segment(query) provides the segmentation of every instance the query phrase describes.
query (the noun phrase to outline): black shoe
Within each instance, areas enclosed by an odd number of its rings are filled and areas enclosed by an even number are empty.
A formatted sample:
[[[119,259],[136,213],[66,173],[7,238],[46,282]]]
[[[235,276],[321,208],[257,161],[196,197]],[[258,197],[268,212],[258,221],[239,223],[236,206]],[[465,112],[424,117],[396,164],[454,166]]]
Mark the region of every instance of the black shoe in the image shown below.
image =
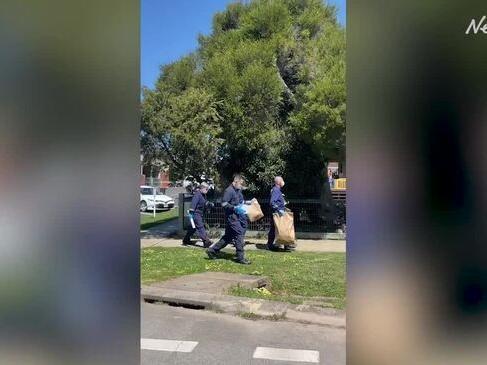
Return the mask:
[[[236,260],[237,263],[245,265],[250,265],[251,263],[250,261],[246,259],[241,259],[243,260]]]
[[[210,240],[206,240],[208,241],[203,241],[204,248],[208,248],[214,243]]]
[[[191,240],[189,240],[183,239],[182,244],[183,245],[191,245]]]
[[[266,249],[270,251],[274,251],[275,252],[279,251],[279,248],[275,246],[271,245],[266,245]]]
[[[206,252],[209,258],[209,259],[213,260],[218,258],[217,253],[214,251],[210,249],[207,249]]]

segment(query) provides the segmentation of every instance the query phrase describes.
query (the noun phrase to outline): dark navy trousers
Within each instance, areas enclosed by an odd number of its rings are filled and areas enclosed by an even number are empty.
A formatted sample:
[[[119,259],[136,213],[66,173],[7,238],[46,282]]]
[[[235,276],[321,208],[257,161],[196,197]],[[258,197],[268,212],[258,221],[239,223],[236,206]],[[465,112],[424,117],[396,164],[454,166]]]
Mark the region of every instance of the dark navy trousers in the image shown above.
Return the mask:
[[[206,230],[204,226],[203,216],[199,213],[195,212],[194,215],[194,220],[195,226],[196,228],[189,227],[185,237],[184,239],[185,241],[189,241],[192,235],[193,235],[196,231],[199,237],[204,242],[208,241],[208,236]]]
[[[275,226],[274,221],[272,216],[271,221],[270,229],[268,235],[268,239],[267,243],[268,247],[273,248],[275,247],[274,243],[275,239]]]
[[[238,217],[234,214],[229,217],[228,216],[225,228],[225,232],[223,236],[218,242],[211,246],[211,250],[215,252],[219,251],[228,245],[228,244],[233,243],[235,247],[236,251],[236,259],[241,262],[244,258],[244,239],[247,227],[246,217]]]

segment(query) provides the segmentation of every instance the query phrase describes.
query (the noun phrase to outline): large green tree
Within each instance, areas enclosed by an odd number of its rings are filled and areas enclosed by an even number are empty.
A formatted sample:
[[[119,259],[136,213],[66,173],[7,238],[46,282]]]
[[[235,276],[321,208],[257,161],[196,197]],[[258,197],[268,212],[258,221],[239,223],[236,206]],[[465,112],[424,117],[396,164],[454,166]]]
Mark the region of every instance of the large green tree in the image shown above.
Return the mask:
[[[235,2],[214,16],[212,34],[199,37],[199,47],[196,52],[162,68],[160,77],[154,90],[145,90],[142,103],[143,141],[154,150],[160,151],[177,174],[204,172],[217,173],[226,181],[235,172],[244,172],[252,189],[266,191],[275,174],[284,174],[289,184],[290,192],[304,196],[317,195],[323,188],[327,161],[344,159],[345,117],[345,32],[337,23],[334,8],[326,5],[320,0],[255,0],[248,2]]]
[[[182,177],[189,175],[198,176],[202,174],[214,175],[216,171],[216,166],[219,161],[218,151],[221,146],[222,141],[220,137],[221,133],[220,120],[217,108],[218,104],[207,91],[191,87],[177,94],[145,90],[142,112],[142,146],[149,154],[163,158],[170,168],[174,177]]]

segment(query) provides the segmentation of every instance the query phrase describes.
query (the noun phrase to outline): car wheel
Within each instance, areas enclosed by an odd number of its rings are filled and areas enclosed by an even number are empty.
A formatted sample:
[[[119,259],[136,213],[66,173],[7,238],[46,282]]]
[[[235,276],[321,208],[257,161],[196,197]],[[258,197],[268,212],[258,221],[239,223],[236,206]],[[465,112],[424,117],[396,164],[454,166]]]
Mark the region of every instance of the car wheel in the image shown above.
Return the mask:
[[[145,201],[141,201],[140,204],[140,210],[144,212],[147,210],[147,203]]]

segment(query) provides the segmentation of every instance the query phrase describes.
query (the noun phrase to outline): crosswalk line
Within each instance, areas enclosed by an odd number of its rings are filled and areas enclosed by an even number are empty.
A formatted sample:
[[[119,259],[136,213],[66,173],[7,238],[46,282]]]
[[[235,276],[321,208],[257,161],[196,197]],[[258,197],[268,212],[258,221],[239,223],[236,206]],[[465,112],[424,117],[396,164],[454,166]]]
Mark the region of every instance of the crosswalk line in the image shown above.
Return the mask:
[[[263,347],[257,347],[252,357],[258,359],[263,359],[283,361],[307,362],[314,363],[319,363],[319,351],[306,350],[286,349]]]
[[[198,344],[198,342],[192,341],[165,340],[161,339],[153,339],[141,338],[141,349],[144,350],[162,351],[177,352],[186,352],[188,353],[193,351]]]

